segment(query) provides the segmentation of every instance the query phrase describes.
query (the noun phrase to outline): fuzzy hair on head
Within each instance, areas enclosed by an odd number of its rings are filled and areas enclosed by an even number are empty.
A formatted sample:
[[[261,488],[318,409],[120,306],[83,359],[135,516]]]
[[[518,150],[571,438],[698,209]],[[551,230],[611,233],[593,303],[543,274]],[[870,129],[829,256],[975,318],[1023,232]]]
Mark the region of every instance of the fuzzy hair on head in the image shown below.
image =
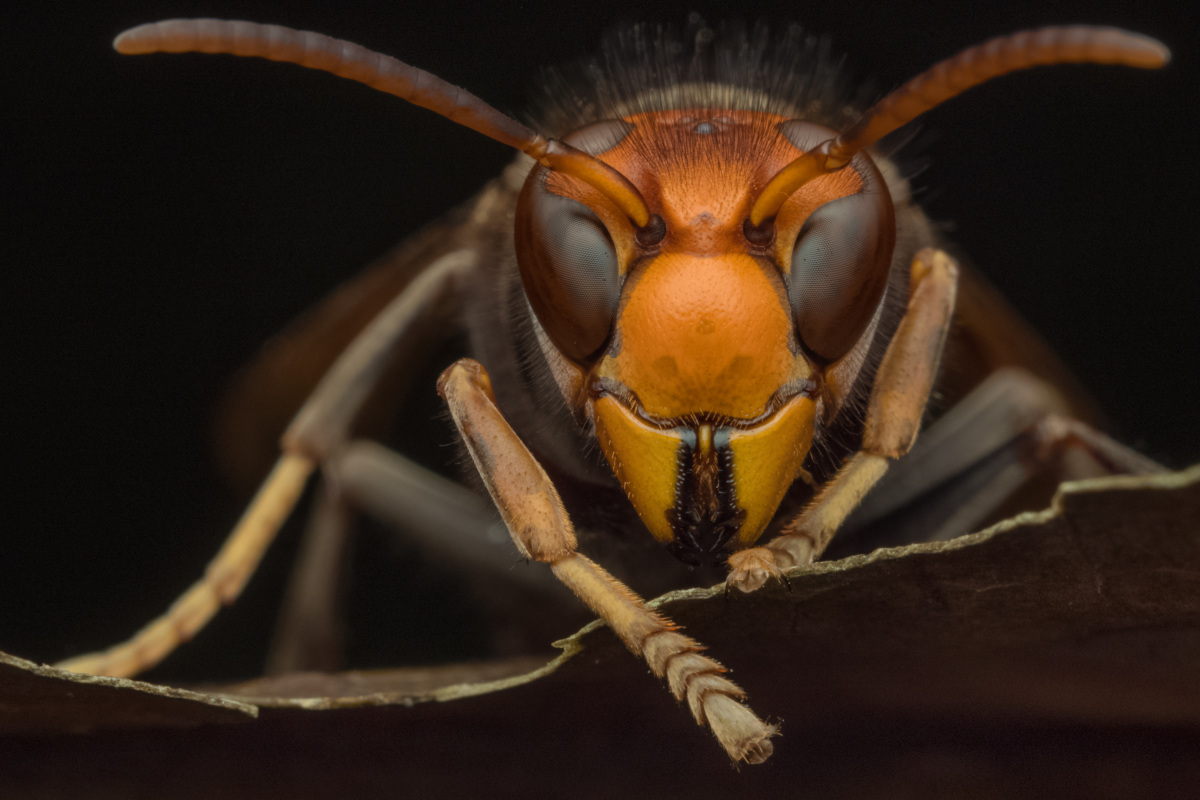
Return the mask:
[[[839,130],[854,121],[870,99],[869,91],[852,89],[840,58],[832,58],[828,41],[806,33],[796,24],[774,33],[764,24],[749,26],[735,22],[710,28],[698,14],[691,14],[683,27],[643,24],[616,29],[603,38],[597,56],[562,67],[544,70],[527,119],[545,135],[559,137],[596,121],[656,111],[685,108],[759,111],[808,120]]]

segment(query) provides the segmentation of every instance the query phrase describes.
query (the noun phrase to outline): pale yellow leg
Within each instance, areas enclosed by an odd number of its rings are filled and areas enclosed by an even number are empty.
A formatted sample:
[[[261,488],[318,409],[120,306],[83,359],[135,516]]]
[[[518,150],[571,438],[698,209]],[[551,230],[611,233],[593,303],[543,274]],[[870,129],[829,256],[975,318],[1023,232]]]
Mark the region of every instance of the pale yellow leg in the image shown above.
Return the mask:
[[[782,569],[808,564],[820,555],[840,526],[887,470],[889,462],[908,452],[915,441],[939,365],[941,353],[953,314],[958,267],[945,252],[926,248],[915,255],[911,268],[909,298],[906,313],[886,352],[877,373],[864,424],[862,449],[850,457],[807,507],[770,543],[731,554],[727,584],[746,592],[760,588],[768,579],[782,577]]]
[[[741,701],[746,695],[738,686],[723,676],[724,667],[701,653],[702,645],[682,634],[670,620],[646,607],[642,599],[595,563],[578,553],[572,524],[548,476],[497,409],[486,371],[476,362],[465,358],[444,372],[438,385],[473,459],[521,554],[549,565],[555,575],[608,624],[634,654],[645,659],[655,675],[666,679],[677,700],[686,701],[698,724],[707,725],[733,760],[762,763],[773,752],[770,738],[778,733],[777,727],[760,721]]]
[[[180,644],[194,636],[222,606],[233,602],[257,567],[265,551],[299,499],[308,477],[327,452],[343,443],[354,419],[388,362],[395,347],[402,343],[408,332],[438,314],[441,307],[454,298],[456,282],[476,263],[473,250],[454,251],[432,263],[405,288],[358,336],[339,357],[300,411],[285,436],[282,456],[203,577],[170,606],[169,610],[125,642],[106,650],[69,659],[57,665],[74,672],[129,677],[157,664]]]
[[[151,622],[127,641],[103,651],[75,657],[58,664],[60,668],[75,672],[122,677],[129,677],[156,665],[180,644],[192,638],[223,606],[232,603],[240,593],[285,519],[296,503],[315,464],[303,456],[285,454],[280,459],[222,548],[206,569],[204,576],[174,602],[163,615]]]

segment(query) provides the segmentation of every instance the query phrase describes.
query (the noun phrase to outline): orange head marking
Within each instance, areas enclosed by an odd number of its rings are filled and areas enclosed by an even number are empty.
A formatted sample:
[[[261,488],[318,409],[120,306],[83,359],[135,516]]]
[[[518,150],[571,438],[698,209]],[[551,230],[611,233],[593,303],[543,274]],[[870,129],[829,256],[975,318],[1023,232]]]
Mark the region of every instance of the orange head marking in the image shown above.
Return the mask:
[[[665,419],[704,414],[748,420],[762,415],[776,392],[787,382],[794,368],[794,356],[789,350],[790,328],[781,279],[748,255],[699,256],[670,252],[660,255],[631,276],[618,321],[616,351],[600,365],[599,374],[617,380],[635,394],[645,413]]]
[[[815,370],[797,340],[780,253],[747,241],[743,226],[754,199],[771,175],[801,152],[789,136],[784,117],[752,112],[691,110],[631,116],[626,137],[602,156],[637,186],[666,227],[662,244],[621,263],[623,284],[609,342],[592,367],[596,430],[605,454],[650,532],[684,562],[699,563],[753,543],[761,534],[801,466],[811,444],[815,412]],[[858,189],[859,183],[839,177],[815,183],[789,201],[781,224],[797,229],[818,206]]]
[[[595,374],[620,384],[637,398],[643,413],[664,420],[696,415],[747,421],[765,415],[784,387],[809,377],[810,367],[801,355],[793,328],[785,280],[792,246],[763,248],[746,241],[743,224],[761,188],[779,168],[800,154],[790,123],[783,116],[749,111],[710,111],[691,109],[632,115],[624,121],[628,133],[601,157],[636,184],[666,226],[666,238],[657,250],[623,263],[626,279],[610,345]],[[788,202],[780,224],[794,236],[805,219],[819,206],[858,189],[855,172],[816,182]]]

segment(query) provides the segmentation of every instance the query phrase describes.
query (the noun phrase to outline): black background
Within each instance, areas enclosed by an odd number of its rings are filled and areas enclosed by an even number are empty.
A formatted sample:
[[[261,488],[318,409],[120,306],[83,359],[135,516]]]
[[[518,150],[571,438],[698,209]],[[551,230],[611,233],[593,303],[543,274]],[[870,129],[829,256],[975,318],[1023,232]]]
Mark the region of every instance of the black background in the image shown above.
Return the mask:
[[[199,574],[238,512],[210,465],[208,425],[225,381],[269,336],[398,240],[470,195],[511,159],[505,148],[429,114],[354,84],[284,65],[197,56],[121,58],[109,49],[112,35],[134,24],[182,15],[243,18],[326,32],[397,56],[467,88],[504,111],[519,112],[540,68],[590,53],[602,30],[628,20],[680,21],[693,8],[714,23],[734,12],[741,20],[802,23],[848,56],[849,69],[886,90],[963,47],[1018,29],[1068,21],[1113,24],[1152,34],[1172,46],[1176,61],[1161,74],[1099,67],[1055,68],[1012,76],[960,98],[926,117],[919,153],[931,163],[917,180],[932,217],[956,224],[954,238],[1074,368],[1113,418],[1121,438],[1174,467],[1199,461],[1200,305],[1194,248],[1200,215],[1197,187],[1197,28],[1182,4],[1078,3],[1068,12],[1034,1],[931,8],[862,2],[633,4],[504,3],[495,4],[187,2],[179,1],[66,6],[6,4],[0,17],[5,69],[0,81],[0,195],[4,199],[0,302],[2,510],[0,530],[0,649],[46,661],[113,642],[157,613]],[[183,676],[237,676],[256,670],[287,559],[284,541],[238,611],[227,613],[175,662]]]

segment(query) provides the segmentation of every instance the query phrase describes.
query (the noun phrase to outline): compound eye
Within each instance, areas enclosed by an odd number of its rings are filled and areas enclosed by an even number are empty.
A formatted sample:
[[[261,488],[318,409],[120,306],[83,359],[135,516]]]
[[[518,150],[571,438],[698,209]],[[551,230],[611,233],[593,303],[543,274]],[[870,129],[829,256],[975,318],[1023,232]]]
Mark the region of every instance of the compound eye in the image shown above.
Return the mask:
[[[890,195],[883,177],[869,156],[860,152],[844,169],[856,174],[858,190],[820,205],[802,225],[792,252],[788,294],[798,335],[807,353],[822,364],[832,363],[847,354],[861,337],[877,309],[887,282],[895,240],[895,217]],[[779,124],[779,131],[799,149],[806,152],[838,135],[834,130],[807,121],[793,120]]]
[[[552,193],[545,188],[546,171],[540,176],[533,176],[522,197],[523,212],[518,215],[518,262],[527,297],[544,330],[561,353],[577,363],[587,363],[600,350],[609,336],[619,299],[620,289],[616,248],[607,229],[594,212],[581,203]]]
[[[831,363],[843,357],[858,341],[874,315],[887,283],[895,236],[890,201],[882,209],[879,195],[861,192],[836,199],[816,209],[803,225],[793,250],[788,294],[798,334],[803,345],[820,363]]]
[[[538,166],[528,178],[518,202],[516,229],[518,263],[527,298],[545,332],[562,355],[582,365],[592,361],[609,337],[621,293],[616,246],[606,226],[587,205],[551,192],[546,185],[552,171]],[[618,145],[635,127],[621,120],[606,120],[585,127],[564,138],[565,142],[595,156]]]

